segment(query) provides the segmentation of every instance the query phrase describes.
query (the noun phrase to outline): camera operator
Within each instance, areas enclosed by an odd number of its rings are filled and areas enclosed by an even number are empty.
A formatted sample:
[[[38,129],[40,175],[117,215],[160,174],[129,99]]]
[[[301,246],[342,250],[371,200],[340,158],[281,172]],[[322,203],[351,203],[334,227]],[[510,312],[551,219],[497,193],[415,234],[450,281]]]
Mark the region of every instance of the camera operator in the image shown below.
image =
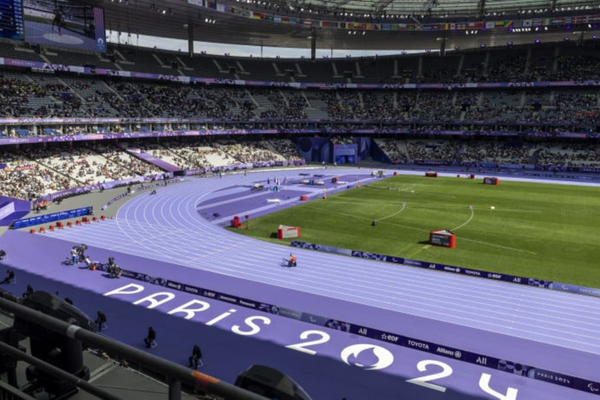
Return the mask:
[[[109,257],[109,261],[108,263],[107,270],[111,277],[112,278],[120,278],[122,271],[119,266],[115,263],[114,258],[115,257]]]

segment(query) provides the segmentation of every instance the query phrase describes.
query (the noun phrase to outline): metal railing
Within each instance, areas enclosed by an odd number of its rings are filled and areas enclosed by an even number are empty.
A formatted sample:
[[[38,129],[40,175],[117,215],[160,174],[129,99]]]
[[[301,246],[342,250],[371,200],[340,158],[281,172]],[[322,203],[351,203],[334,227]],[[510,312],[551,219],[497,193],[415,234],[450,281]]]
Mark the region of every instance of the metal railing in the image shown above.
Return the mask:
[[[181,384],[195,388],[208,394],[213,394],[229,400],[265,400],[266,398],[197,371],[193,371],[182,366],[77,326],[60,320],[14,302],[0,298],[0,310],[10,312],[15,316],[32,323],[38,324],[58,334],[84,343],[118,357],[134,362],[166,377],[169,385],[168,400],[181,400]],[[67,381],[99,398],[109,400],[118,400],[118,397],[92,384],[28,354],[8,344],[0,342],[0,353],[5,353],[16,359],[25,361],[56,377]]]

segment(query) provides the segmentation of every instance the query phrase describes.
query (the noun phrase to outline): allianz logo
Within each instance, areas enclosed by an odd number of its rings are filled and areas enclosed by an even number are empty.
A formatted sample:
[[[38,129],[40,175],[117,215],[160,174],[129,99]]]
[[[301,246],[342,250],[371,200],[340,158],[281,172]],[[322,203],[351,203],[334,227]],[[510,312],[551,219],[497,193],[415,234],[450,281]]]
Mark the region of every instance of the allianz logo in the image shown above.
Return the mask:
[[[180,290],[181,288],[181,284],[176,284],[172,282],[169,282],[167,286],[173,288]]]
[[[459,268],[447,266],[445,266],[444,269],[446,271],[455,272],[460,273],[461,269]]]
[[[440,354],[443,354],[449,356],[454,357],[458,359],[462,357],[462,352],[458,350],[454,351],[455,350],[450,350],[443,347],[437,347],[436,352]]]

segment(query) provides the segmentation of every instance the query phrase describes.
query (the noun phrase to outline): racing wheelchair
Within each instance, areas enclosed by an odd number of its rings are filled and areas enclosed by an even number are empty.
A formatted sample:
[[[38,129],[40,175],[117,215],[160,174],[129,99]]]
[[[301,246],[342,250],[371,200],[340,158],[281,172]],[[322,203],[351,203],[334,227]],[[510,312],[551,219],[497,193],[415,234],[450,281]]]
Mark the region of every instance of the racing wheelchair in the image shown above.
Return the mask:
[[[297,265],[297,260],[292,260],[289,258],[284,258],[283,257],[281,266],[286,266],[291,268],[292,267],[296,267]]]

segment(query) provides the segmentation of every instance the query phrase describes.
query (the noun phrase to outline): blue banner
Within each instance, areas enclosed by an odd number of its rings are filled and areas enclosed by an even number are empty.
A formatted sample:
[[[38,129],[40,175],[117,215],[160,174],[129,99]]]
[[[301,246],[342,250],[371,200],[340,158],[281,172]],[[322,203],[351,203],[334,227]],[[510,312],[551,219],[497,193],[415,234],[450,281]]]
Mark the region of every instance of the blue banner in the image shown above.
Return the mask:
[[[81,208],[68,210],[59,212],[47,214],[40,215],[33,217],[15,220],[12,225],[12,229],[18,229],[26,227],[38,225],[57,221],[62,220],[93,214],[93,207],[91,206]]]
[[[585,287],[574,285],[506,274],[501,274],[493,272],[466,268],[424,261],[360,251],[339,248],[297,241],[293,241],[289,244],[294,247],[345,255],[385,262],[401,264],[416,267],[478,277],[492,280],[496,280],[518,284],[574,293],[597,297],[600,297],[600,289]]]

